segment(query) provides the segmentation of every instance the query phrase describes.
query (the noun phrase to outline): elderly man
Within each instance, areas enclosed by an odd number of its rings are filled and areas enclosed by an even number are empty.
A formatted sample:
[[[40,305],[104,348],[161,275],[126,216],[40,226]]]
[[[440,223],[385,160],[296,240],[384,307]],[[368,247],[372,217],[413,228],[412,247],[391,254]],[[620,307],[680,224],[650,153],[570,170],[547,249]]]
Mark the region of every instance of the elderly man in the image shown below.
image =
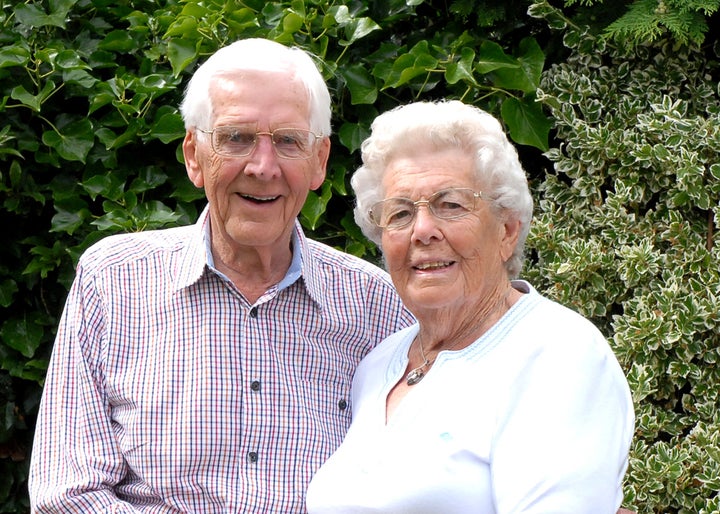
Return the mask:
[[[181,109],[187,130],[183,150],[189,179],[206,193],[208,205],[195,226],[108,237],[82,256],[58,331],[39,415],[31,464],[30,491],[33,512],[284,513],[304,512],[304,492],[313,473],[340,443],[351,418],[350,385],[356,364],[378,341],[412,322],[384,271],[305,237],[296,218],[309,191],[323,184],[330,147],[330,97],[322,77],[308,53],[264,40],[243,40],[219,50],[198,69],[189,83]]]

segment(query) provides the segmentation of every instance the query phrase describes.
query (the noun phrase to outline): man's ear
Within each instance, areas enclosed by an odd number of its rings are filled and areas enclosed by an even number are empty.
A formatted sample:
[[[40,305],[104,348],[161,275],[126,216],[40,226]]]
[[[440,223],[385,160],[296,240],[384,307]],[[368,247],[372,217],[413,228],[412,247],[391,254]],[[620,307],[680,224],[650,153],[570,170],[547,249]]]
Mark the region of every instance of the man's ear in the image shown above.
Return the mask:
[[[196,132],[192,130],[187,130],[182,146],[186,169],[188,176],[191,181],[196,187],[201,188],[204,186],[204,179],[201,167],[197,158],[197,136]]]
[[[331,142],[329,137],[325,137],[317,143],[318,146],[316,156],[318,160],[318,167],[311,178],[310,189],[314,190],[320,187],[325,179],[328,160],[329,160]]]

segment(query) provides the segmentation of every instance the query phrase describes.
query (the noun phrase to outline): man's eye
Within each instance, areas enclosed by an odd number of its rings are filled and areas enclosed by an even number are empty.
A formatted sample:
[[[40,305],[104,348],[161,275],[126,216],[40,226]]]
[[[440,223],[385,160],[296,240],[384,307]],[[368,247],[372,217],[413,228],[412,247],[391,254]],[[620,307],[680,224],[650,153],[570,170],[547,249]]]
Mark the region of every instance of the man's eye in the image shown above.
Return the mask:
[[[281,145],[290,146],[297,145],[300,139],[296,136],[291,134],[280,134],[275,136],[275,143]]]
[[[238,131],[234,131],[225,134],[223,138],[225,143],[226,142],[231,144],[248,145],[254,144],[255,138],[255,134],[246,132]]]

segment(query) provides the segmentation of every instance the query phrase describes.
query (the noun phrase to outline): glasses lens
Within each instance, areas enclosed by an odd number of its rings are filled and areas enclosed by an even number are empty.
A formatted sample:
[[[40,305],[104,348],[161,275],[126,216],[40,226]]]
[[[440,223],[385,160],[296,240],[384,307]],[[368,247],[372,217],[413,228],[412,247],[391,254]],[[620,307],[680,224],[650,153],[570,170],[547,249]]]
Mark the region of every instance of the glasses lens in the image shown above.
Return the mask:
[[[232,156],[245,156],[251,153],[255,145],[257,137],[255,127],[251,125],[247,126],[226,126],[216,127],[213,132],[213,147],[218,154]]]
[[[464,216],[473,210],[475,206],[475,191],[463,188],[454,188],[440,191],[432,195],[428,201],[429,207],[435,216],[442,219],[452,219]]]
[[[308,158],[312,153],[312,144],[315,138],[313,134],[309,131],[300,129],[286,129],[277,129],[272,132],[273,144],[278,156],[290,159]]]
[[[426,204],[434,216],[441,219],[456,219],[466,215],[475,209],[476,199],[481,195],[468,188],[451,188],[436,192],[426,200],[419,200],[414,202],[410,199],[398,197],[390,198],[378,202],[371,207],[369,214],[372,221],[381,228],[398,229],[409,225],[414,219],[419,205]]]
[[[414,217],[415,209],[414,203],[408,199],[402,198],[390,198],[377,203],[371,208],[370,215],[372,220],[379,226],[383,228],[400,228],[410,223]]]

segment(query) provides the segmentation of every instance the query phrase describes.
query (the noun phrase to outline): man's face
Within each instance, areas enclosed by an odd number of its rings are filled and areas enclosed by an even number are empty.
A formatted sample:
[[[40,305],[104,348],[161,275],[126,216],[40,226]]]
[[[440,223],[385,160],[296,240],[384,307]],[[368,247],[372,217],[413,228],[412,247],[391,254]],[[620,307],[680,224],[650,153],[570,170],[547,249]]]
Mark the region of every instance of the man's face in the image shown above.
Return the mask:
[[[219,155],[213,149],[211,135],[200,132],[188,132],[183,146],[189,178],[198,187],[204,187],[210,206],[214,248],[218,243],[232,251],[249,247],[288,247],[295,219],[301,210],[309,190],[318,188],[324,180],[330,144],[327,137],[313,142],[311,156],[303,159],[286,159],[278,156],[268,135],[259,135],[252,153],[242,157]],[[209,90],[215,115],[213,127],[197,127],[208,131],[222,126],[255,125],[257,132],[270,132],[279,128],[309,129],[309,113],[308,96],[301,83],[280,72],[244,72],[215,78]]]

